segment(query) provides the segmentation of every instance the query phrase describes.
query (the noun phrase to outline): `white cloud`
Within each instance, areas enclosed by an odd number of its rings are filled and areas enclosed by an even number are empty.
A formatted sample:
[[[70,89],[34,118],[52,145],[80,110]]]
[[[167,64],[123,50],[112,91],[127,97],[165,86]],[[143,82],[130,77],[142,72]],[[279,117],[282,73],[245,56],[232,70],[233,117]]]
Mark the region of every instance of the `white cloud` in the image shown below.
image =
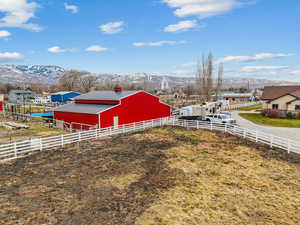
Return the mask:
[[[66,49],[62,49],[62,48],[58,46],[54,46],[50,48],[48,48],[48,50],[49,52],[54,53],[60,53],[68,51]]]
[[[0,62],[10,62],[23,60],[24,58],[20,53],[14,52],[7,52],[1,53],[0,51]]]
[[[5,30],[0,30],[0,38],[6,38],[12,35],[11,34],[11,33]]]
[[[90,51],[99,52],[107,51],[110,49],[108,48],[97,45],[91,45],[93,46],[89,46],[86,50],[86,51]]]
[[[300,70],[296,71],[290,71],[289,74],[292,75],[300,75]]]
[[[190,75],[195,74],[195,71],[181,70],[177,70],[173,72],[173,74],[178,75]]]
[[[281,53],[274,54],[272,53],[262,53],[252,56],[227,56],[219,60],[219,62],[227,63],[230,62],[247,62],[264,60],[269,59],[281,58],[286,57],[293,56],[296,54],[288,53],[287,54]]]
[[[280,70],[287,69],[290,67],[286,66],[247,66],[242,68],[242,72],[250,73],[253,72],[265,71],[272,70]]]
[[[189,30],[193,28],[196,28],[198,25],[196,20],[186,20],[182,21],[178,22],[180,23],[169,25],[166,27],[165,26],[164,32],[184,32]]]
[[[223,14],[231,11],[236,8],[240,7],[245,4],[243,3],[239,0],[161,0],[164,2],[170,6],[168,7],[174,8],[176,9],[174,13],[177,17],[197,16],[197,17],[201,19]]]
[[[3,16],[0,20],[0,27],[14,27],[27,29],[35,31],[40,31],[41,27],[40,26],[36,24],[28,23],[29,20],[35,16],[36,9],[38,8],[38,4],[35,2],[29,2],[26,0],[1,0],[0,3],[0,12],[4,13],[4,18]]]
[[[65,8],[66,10],[71,12],[71,13],[75,14],[79,12],[79,7],[75,5],[69,5],[68,3],[64,3]]]
[[[103,33],[108,34],[114,34],[119,33],[123,31],[124,22],[122,21],[118,21],[116,22],[112,22],[105,24],[99,26],[100,29]]]
[[[149,46],[156,47],[166,45],[172,45],[185,44],[188,42],[184,41],[160,41],[156,42],[136,42],[132,44],[137,47]]]
[[[187,62],[181,65],[183,67],[193,67],[197,65],[197,63],[195,62]]]

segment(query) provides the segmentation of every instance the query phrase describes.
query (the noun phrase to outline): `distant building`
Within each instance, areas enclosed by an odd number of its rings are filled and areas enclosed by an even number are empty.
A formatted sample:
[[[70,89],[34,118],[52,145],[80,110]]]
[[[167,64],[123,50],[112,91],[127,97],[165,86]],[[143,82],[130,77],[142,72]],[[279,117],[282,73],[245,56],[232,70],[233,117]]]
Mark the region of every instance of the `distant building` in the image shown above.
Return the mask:
[[[11,90],[8,97],[9,101],[16,103],[28,102],[32,101],[35,97],[35,94],[30,91],[20,90]]]
[[[254,98],[253,93],[242,93],[228,92],[225,92],[221,93],[220,97],[221,99],[219,100],[234,101],[250,101],[254,100]]]
[[[43,105],[51,103],[51,96],[36,96],[34,100],[34,103],[38,105]]]
[[[270,109],[283,111],[294,112],[300,112],[300,85],[296,86],[266,86],[264,89],[261,99],[263,102],[263,109]]]
[[[164,90],[169,89],[169,84],[165,76],[164,76],[161,82],[161,89]]]
[[[53,93],[51,96],[51,102],[56,103],[65,103],[76,97],[80,95],[80,93],[74,92],[73,92],[67,91],[69,92],[61,92]]]

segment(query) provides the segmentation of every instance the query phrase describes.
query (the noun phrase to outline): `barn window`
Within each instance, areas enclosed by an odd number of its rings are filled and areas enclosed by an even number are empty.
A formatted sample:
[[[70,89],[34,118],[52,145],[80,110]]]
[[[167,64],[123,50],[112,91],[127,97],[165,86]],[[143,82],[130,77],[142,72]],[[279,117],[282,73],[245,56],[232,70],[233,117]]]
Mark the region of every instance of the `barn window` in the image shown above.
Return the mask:
[[[279,106],[278,104],[272,104],[272,109],[274,110],[278,110]]]
[[[300,111],[300,105],[295,105],[295,109],[296,111]]]

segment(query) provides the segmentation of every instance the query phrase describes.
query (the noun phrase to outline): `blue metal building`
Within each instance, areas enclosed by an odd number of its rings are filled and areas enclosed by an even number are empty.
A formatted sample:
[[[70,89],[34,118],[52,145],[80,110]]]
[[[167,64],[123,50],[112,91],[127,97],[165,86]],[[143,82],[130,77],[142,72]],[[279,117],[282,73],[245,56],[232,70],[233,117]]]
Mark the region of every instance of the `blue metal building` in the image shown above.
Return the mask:
[[[74,92],[56,92],[58,93],[53,93],[51,96],[51,102],[56,103],[54,102],[61,103],[65,103],[73,98],[74,98],[80,95],[80,93]]]

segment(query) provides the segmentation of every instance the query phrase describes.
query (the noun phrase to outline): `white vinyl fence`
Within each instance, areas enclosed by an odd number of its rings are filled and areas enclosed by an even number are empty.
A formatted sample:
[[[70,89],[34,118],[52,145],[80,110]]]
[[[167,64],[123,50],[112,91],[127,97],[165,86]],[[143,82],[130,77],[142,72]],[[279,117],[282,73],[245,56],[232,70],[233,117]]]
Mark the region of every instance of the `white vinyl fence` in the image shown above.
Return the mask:
[[[222,131],[227,133],[245,138],[250,140],[268,145],[268,146],[288,151],[288,153],[292,152],[300,154],[300,142],[289,139],[276,136],[262,132],[245,128],[239,126],[227,124],[219,123],[211,123],[204,121],[182,120],[177,120],[173,120],[173,125],[178,126],[190,128],[201,129],[205,129],[213,131]]]
[[[239,104],[224,106],[223,109],[226,110],[230,110],[244,108],[252,106],[261,104],[261,102],[259,101],[257,102],[252,102],[243,104]]]
[[[120,134],[133,132],[145,129],[150,128],[161,126],[168,125],[173,118],[167,117],[168,118],[163,118],[151,120],[122,125],[105,128],[96,129],[67,134],[28,140],[8,144],[0,145],[0,161],[5,160],[10,160],[26,156],[30,153],[37,151],[41,151],[59,147],[64,147],[65,145],[98,138]]]
[[[225,124],[211,123],[204,121],[180,120],[173,117],[166,117],[168,118],[163,118],[151,120],[105,128],[91,130],[55,136],[17,142],[8,144],[0,145],[0,161],[5,160],[10,160],[24,157],[33,152],[46,150],[54,148],[63,147],[66,145],[79,142],[113,135],[129,133],[149,128],[152,128],[167,125],[176,126],[199,129],[207,129],[213,131],[220,131],[246,138],[256,142],[263,143],[267,145],[291,152],[300,154],[300,143],[289,139],[275,136],[261,132],[244,128],[238,126]]]

